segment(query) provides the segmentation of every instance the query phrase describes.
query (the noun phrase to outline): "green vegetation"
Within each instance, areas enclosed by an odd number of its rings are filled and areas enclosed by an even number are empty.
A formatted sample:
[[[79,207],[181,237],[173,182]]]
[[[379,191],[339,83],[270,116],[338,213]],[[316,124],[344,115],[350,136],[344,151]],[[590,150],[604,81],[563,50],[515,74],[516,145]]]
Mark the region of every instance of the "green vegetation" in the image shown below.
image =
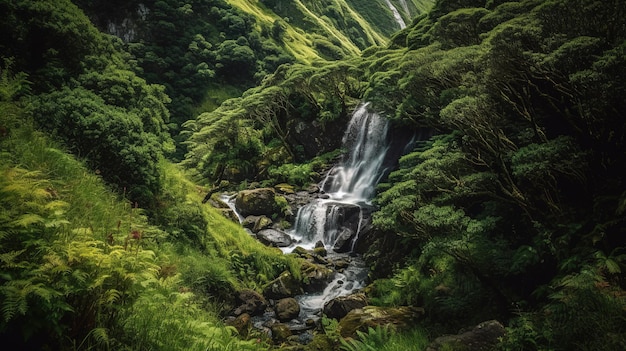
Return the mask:
[[[423,305],[428,312],[426,324],[433,334],[448,333],[494,317],[509,323],[509,335],[502,343],[504,349],[622,349],[625,329],[623,287],[624,252],[623,225],[624,194],[620,166],[624,161],[623,98],[625,23],[617,2],[579,1],[575,4],[561,0],[504,2],[466,1],[437,1],[430,13],[418,16],[408,28],[395,34],[387,47],[370,47],[359,57],[318,65],[313,74],[310,65],[283,67],[239,100],[221,106],[220,114],[205,114],[194,123],[186,165],[205,172],[201,174],[214,182],[220,178],[202,155],[224,155],[206,143],[215,140],[208,133],[223,120],[240,121],[239,133],[270,133],[258,138],[252,171],[240,168],[235,173],[249,180],[272,181],[272,176],[299,183],[310,172],[307,160],[314,156],[293,152],[305,145],[281,136],[297,130],[289,125],[302,117],[302,110],[319,123],[328,120],[341,121],[359,99],[371,101],[375,108],[390,117],[396,127],[410,129],[431,128],[437,136],[422,142],[400,160],[399,167],[379,189],[374,223],[378,231],[367,253],[376,282],[371,298],[380,305]],[[266,109],[280,118],[271,131],[255,125],[253,112]],[[284,148],[283,157],[264,163],[263,157],[276,147]],[[244,165],[229,158],[218,161],[238,168]],[[278,167],[268,172],[256,167],[269,163]]]
[[[211,209],[200,205],[201,190],[184,178],[183,173],[171,165],[164,164],[166,190],[155,200],[159,202],[158,214],[151,220],[163,225],[155,226],[143,211],[110,191],[99,176],[92,174],[83,164],[62,150],[60,146],[33,128],[32,118],[22,103],[11,100],[27,87],[25,77],[2,69],[1,125],[3,133],[0,143],[0,227],[2,319],[0,330],[17,345],[35,348],[46,347],[57,349],[157,349],[237,350],[265,348],[255,340],[245,342],[237,339],[234,331],[222,325],[219,314],[231,304],[234,290],[243,287],[257,288],[287,269],[299,275],[299,264],[292,258],[257,243],[237,225]]]
[[[352,109],[364,100],[391,120],[392,128],[408,131],[432,130],[433,137],[417,142],[378,188],[372,231],[362,252],[370,268],[371,285],[366,289],[371,304],[382,306],[420,306],[426,314],[408,333],[380,327],[358,332],[356,339],[341,339],[336,321],[326,319],[310,347],[376,350],[424,349],[431,338],[494,318],[508,326],[500,350],[613,350],[626,348],[625,239],[626,188],[623,181],[626,99],[626,11],[620,0],[466,0],[408,1],[407,29],[395,32],[393,19],[384,1],[331,0],[305,1],[173,0],[120,2],[71,0],[0,1],[2,62],[0,69],[0,336],[24,349],[157,350],[245,350],[274,348],[271,338],[258,332],[241,333],[221,322],[242,289],[259,290],[286,270],[301,280],[299,259],[262,245],[217,210],[201,203],[209,185],[241,190],[251,184],[300,188],[317,181],[341,153],[340,139]],[[287,199],[278,196],[275,201],[288,213]],[[101,32],[108,28],[120,38]]]

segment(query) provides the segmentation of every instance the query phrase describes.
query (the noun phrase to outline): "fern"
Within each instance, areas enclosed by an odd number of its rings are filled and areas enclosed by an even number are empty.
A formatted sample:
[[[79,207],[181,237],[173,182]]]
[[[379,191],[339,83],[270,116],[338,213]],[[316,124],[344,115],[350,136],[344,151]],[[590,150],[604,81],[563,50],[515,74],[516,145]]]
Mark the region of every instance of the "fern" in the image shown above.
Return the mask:
[[[340,339],[341,349],[345,351],[379,351],[391,338],[393,334],[389,326],[385,325],[385,326],[378,325],[374,328],[368,327],[367,333],[361,331],[357,331],[357,335],[358,339]]]

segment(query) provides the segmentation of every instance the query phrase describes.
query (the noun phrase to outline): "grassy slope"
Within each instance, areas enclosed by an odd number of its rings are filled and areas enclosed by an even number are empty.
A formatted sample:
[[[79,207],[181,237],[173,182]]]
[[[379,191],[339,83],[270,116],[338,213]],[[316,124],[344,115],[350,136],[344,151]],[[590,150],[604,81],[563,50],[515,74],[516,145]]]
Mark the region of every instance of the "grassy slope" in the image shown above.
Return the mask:
[[[208,224],[205,237],[199,238],[205,250],[175,241],[168,232],[150,222],[141,209],[136,208],[110,190],[100,177],[94,174],[79,160],[62,150],[61,146],[33,128],[26,113],[13,103],[0,102],[0,241],[0,271],[14,280],[0,280],[3,320],[0,331],[23,329],[20,320],[28,321],[40,313],[54,315],[50,311],[64,311],[69,305],[73,311],[70,318],[88,318],[76,303],[93,298],[93,305],[102,304],[91,328],[101,326],[101,332],[89,332],[84,341],[90,343],[108,342],[109,336],[130,344],[158,344],[171,349],[242,349],[242,344],[219,321],[217,314],[224,305],[219,299],[201,296],[198,286],[227,291],[244,287],[257,288],[287,268],[298,274],[298,263],[278,250],[260,244],[234,223],[208,205],[201,205],[204,189],[192,183],[178,167],[169,163],[163,163],[167,196],[172,203],[183,209],[199,209]],[[34,279],[48,289],[16,291],[15,283]],[[120,320],[113,325],[101,325],[103,314],[112,309]],[[50,294],[44,307],[26,303],[44,294]],[[87,274],[86,279],[79,281],[58,277],[59,270],[70,276]],[[52,328],[54,323],[67,323],[66,319],[40,322],[50,326],[33,328]],[[234,254],[247,271],[243,272],[232,264]],[[119,295],[134,306],[123,307]],[[77,301],[72,293],[62,291],[77,291],[81,297]],[[141,233],[140,239],[133,238],[133,232]],[[104,303],[113,297],[114,305]],[[60,336],[67,341],[72,342],[70,336]],[[87,285],[90,293],[81,293]],[[97,340],[90,339],[102,332]],[[15,319],[16,314],[26,316]],[[198,308],[200,300],[204,308]]]
[[[304,63],[309,63],[321,58],[312,47],[313,45],[308,33],[313,28],[323,33],[328,38],[332,38],[342,43],[344,49],[353,54],[357,54],[361,51],[349,38],[346,34],[339,30],[326,18],[320,15],[319,10],[316,6],[311,6],[308,1],[295,0],[292,4],[284,6],[285,12],[291,19],[285,35],[284,44],[293,55],[300,61]],[[387,37],[376,27],[371,25],[369,19],[362,16],[359,8],[352,5],[348,0],[334,0],[336,6],[343,9],[347,13],[359,24],[369,41],[373,45],[382,45],[387,42]],[[252,0],[229,0],[230,4],[256,17],[260,23],[271,26],[275,20],[282,18],[266,7],[258,1]]]
[[[288,26],[285,36],[284,42],[289,52],[294,55],[296,59],[304,63],[309,63],[321,58],[312,47],[312,42],[303,32],[298,30],[292,26]],[[251,0],[227,0],[231,5],[240,9],[243,11],[256,17],[257,19],[258,30],[261,31],[260,24],[263,23],[270,27],[277,20],[281,18],[257,1]]]

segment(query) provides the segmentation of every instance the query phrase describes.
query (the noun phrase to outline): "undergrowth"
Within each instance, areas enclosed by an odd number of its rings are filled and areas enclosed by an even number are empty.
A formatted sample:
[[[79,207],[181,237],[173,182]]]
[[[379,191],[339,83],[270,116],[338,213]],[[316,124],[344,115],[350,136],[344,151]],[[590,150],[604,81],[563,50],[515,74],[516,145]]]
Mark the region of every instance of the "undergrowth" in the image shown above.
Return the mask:
[[[236,225],[212,210],[201,206],[199,190],[170,165],[164,163],[171,204],[195,214],[165,228],[154,223],[155,212],[163,209],[156,206],[148,212],[127,201],[122,194],[113,193],[97,174],[90,172],[84,163],[64,151],[63,146],[36,130],[23,108],[28,101],[19,97],[9,85],[22,76],[11,76],[3,69],[0,107],[0,335],[7,342],[29,349],[102,350],[245,350],[268,349],[268,345],[258,339],[247,341],[239,338],[235,330],[220,323],[220,314],[227,305],[219,291],[229,292],[245,286],[257,287],[287,269],[296,270],[297,265],[288,258],[255,242]],[[195,220],[199,246],[195,247],[171,234],[189,217]],[[230,259],[237,247],[245,272]]]

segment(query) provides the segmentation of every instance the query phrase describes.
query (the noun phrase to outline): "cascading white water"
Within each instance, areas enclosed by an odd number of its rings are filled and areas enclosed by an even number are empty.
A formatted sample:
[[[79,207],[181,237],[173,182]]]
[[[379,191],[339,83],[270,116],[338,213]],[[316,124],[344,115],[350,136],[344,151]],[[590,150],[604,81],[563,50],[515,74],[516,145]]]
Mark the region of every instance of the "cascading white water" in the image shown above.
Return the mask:
[[[402,7],[405,12],[405,13],[410,19],[412,16],[407,3],[406,0],[400,0],[400,3]]]
[[[329,251],[329,255],[352,252],[362,226],[364,208],[367,208],[374,194],[375,187],[385,173],[384,162],[389,146],[387,138],[388,130],[388,121],[376,113],[368,110],[368,102],[357,107],[352,116],[342,141],[343,145],[349,152],[339,164],[329,171],[320,187],[328,198],[315,200],[299,209],[293,230],[290,234],[296,239],[297,245],[306,248],[311,248],[321,241]],[[362,260],[357,257],[352,257],[352,264],[342,272],[337,274],[322,293],[300,296],[299,300],[303,314],[315,313],[327,302],[336,297],[348,294],[363,287],[367,272]]]
[[[321,189],[326,193],[328,199],[318,199],[300,208],[297,215],[292,235],[298,241],[298,245],[306,248],[310,248],[320,241],[328,248],[338,251],[351,251],[360,231],[362,217],[361,206],[368,206],[373,196],[376,186],[385,171],[383,164],[389,145],[387,138],[388,126],[388,121],[376,113],[368,111],[369,103],[363,103],[354,111],[342,141],[344,147],[350,151],[342,162],[330,170],[321,185]],[[345,244],[346,240],[352,240]]]
[[[392,12],[394,16],[395,21],[399,24],[400,28],[402,29],[406,28],[406,24],[400,14],[396,8],[391,2],[390,0],[385,0],[389,8]]]
[[[382,174],[381,169],[388,147],[388,143],[386,138],[388,126],[387,121],[378,115],[367,110],[369,104],[365,103],[356,109],[354,113],[342,141],[345,148],[351,150],[346,160],[329,172],[321,187],[334,200],[355,203],[371,200],[375,186]]]

